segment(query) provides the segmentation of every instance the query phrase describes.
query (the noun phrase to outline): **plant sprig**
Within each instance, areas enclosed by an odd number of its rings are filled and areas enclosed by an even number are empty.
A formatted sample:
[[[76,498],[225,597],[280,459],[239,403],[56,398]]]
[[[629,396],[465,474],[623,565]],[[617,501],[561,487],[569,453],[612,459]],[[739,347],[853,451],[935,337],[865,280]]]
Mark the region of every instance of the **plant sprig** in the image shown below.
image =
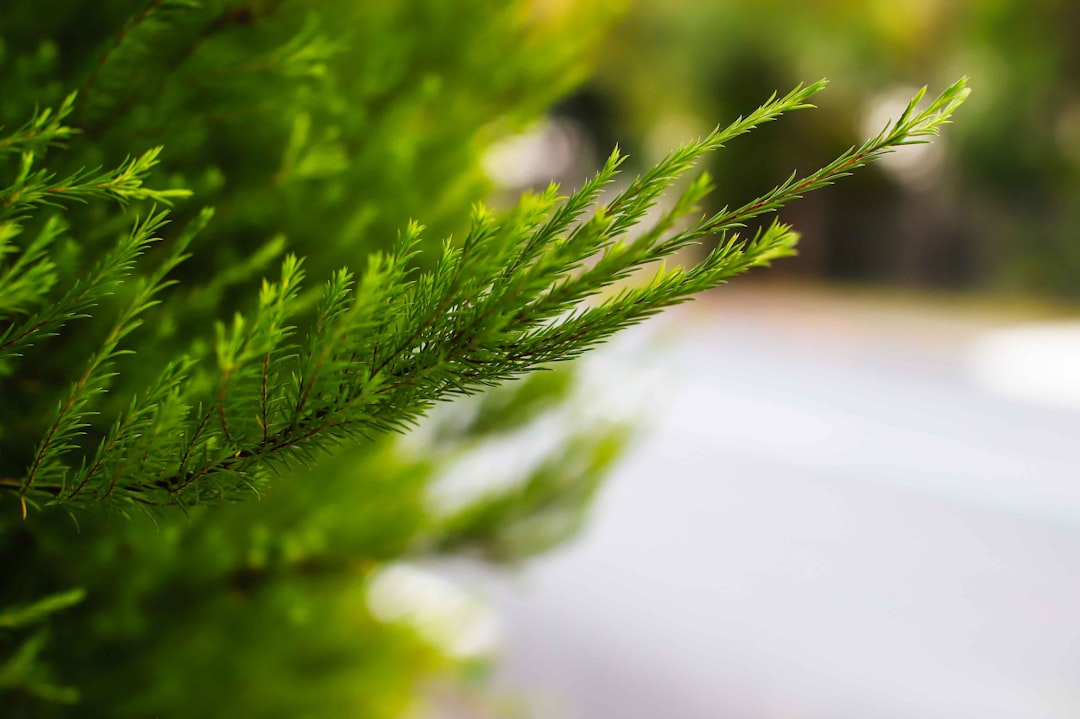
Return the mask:
[[[958,81],[920,111],[924,90],[881,132],[811,174],[795,175],[747,204],[702,216],[697,206],[712,188],[706,175],[691,181],[659,219],[639,229],[662,196],[704,156],[743,134],[790,111],[806,108],[825,83],[816,83],[770,99],[755,112],[678,149],[605,202],[601,194],[616,181],[624,156],[616,150],[594,176],[564,198],[556,185],[525,197],[502,219],[478,206],[462,243],[445,242],[430,272],[414,269],[423,227],[410,224],[391,252],[372,256],[362,276],[341,269],[326,285],[312,315],[301,291],[303,275],[300,259],[286,256],[278,282],[264,282],[256,310],[216,326],[212,372],[193,369],[209,357],[181,357],[164,369],[158,381],[123,411],[99,445],[75,469],[65,458],[79,449],[77,438],[119,346],[181,255],[175,253],[119,320],[62,407],[22,480],[0,480],[0,487],[48,502],[75,504],[98,501],[156,506],[183,505],[234,498],[259,486],[273,468],[309,461],[335,444],[408,428],[438,401],[479,390],[582,354],[618,331],[743,272],[795,253],[797,234],[776,219],[746,239],[739,234],[751,221],[774,213],[786,203],[833,182],[883,154],[934,136],[968,95],[965,79]],[[107,276],[118,282],[149,234],[141,230],[98,270],[65,296],[59,318],[86,310],[88,294]],[[105,183],[145,198],[163,199],[140,185],[144,171],[157,157],[155,150],[148,160],[126,164]],[[9,351],[26,336],[59,330],[60,319],[47,315],[0,336],[0,349]],[[666,266],[677,252],[709,237],[718,240],[714,249],[692,267]],[[91,178],[84,182],[83,197],[117,193]],[[652,268],[650,280],[626,285],[631,276]]]

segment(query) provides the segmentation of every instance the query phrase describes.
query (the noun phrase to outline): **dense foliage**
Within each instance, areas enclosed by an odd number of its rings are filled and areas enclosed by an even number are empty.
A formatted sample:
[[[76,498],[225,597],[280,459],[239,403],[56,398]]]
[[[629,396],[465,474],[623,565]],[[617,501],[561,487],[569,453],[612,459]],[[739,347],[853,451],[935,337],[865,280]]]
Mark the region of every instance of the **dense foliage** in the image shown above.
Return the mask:
[[[497,213],[484,207],[480,155],[493,139],[523,126],[581,77],[582,61],[613,12],[606,4],[498,3],[176,0],[36,3],[26,0],[0,9],[0,122],[0,445],[0,548],[6,572],[0,592],[0,683],[8,716],[399,716],[422,701],[421,680],[461,667],[461,657],[409,624],[378,619],[367,601],[372,579],[387,562],[441,552],[479,551],[493,558],[516,558],[551,545],[573,532],[623,434],[614,426],[571,438],[534,466],[514,469],[519,481],[445,508],[429,496],[442,466],[524,427],[565,398],[571,383],[542,369],[579,355],[620,329],[757,265],[791,254],[796,237],[787,225],[769,221],[740,239],[740,228],[894,148],[934,135],[967,93],[961,81],[923,108],[920,95],[879,134],[814,172],[796,175],[745,203],[702,215],[697,208],[712,186],[706,175],[682,184],[659,216],[650,212],[703,155],[786,112],[804,108],[822,83],[799,88],[675,151],[636,179],[620,182],[618,152],[573,192],[552,185]],[[386,435],[412,426],[435,405],[528,374],[529,378],[434,431],[407,450]],[[687,268],[663,264],[687,245],[718,237],[703,260]]]

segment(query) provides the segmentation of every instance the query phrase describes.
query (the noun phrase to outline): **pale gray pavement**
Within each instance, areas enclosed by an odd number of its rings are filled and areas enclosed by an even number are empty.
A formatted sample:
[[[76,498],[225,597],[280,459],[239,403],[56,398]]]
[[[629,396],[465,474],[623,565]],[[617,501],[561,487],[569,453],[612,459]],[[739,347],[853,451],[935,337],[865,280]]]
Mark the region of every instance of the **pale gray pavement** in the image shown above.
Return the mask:
[[[624,463],[601,498],[592,527],[577,544],[532,564],[518,576],[483,583],[505,619],[500,687],[527,695],[537,719],[800,719],[825,717],[1030,719],[1080,717],[1080,409],[1054,408],[995,395],[974,381],[972,352],[986,332],[1008,322],[957,311],[847,296],[736,290],[680,312],[658,330],[672,344],[664,351],[641,352],[632,337],[592,368],[596,382],[622,374],[628,364],[651,377],[650,429]]]

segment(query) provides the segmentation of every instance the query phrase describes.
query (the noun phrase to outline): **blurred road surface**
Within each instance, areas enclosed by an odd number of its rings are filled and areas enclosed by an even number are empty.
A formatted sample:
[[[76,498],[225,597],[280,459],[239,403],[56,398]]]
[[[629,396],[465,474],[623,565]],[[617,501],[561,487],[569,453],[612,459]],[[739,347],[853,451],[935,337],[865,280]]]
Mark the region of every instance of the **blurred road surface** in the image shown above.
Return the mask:
[[[986,338],[1014,320],[984,317],[959,308],[917,307],[865,297],[735,288],[693,305],[621,342],[590,365],[596,383],[624,376],[628,366],[652,378],[648,385],[619,385],[616,392],[649,395],[650,425],[601,498],[592,527],[579,542],[511,577],[484,582],[505,620],[505,645],[498,685],[525,698],[537,719],[620,719],[999,718],[1048,719],[1080,716],[1080,408],[995,393],[984,371]],[[647,333],[666,337],[667,349],[646,351],[639,342]]]

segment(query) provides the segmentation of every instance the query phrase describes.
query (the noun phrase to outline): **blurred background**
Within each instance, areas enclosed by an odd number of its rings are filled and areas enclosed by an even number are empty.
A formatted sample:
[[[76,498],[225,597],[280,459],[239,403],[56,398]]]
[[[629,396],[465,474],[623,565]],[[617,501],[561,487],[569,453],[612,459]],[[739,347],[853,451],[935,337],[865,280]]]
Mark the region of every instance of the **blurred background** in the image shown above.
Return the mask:
[[[934,92],[967,74],[975,91],[941,139],[928,146],[912,147],[784,210],[781,216],[801,230],[800,256],[724,288],[625,337],[586,364],[584,383],[598,412],[645,417],[631,449],[607,484],[583,538],[508,578],[461,565],[450,570],[497,605],[503,619],[499,684],[528,717],[1069,717],[1080,716],[1080,333],[1074,302],[1080,293],[1080,6],[1065,0],[817,0],[637,0],[604,45],[593,79],[539,125],[490,149],[484,165],[508,195],[557,175],[572,184],[617,142],[643,168],[686,139],[755,108],[771,92],[825,77],[832,83],[815,110],[795,114],[739,140],[712,159],[717,205],[741,203],[797,171],[810,171],[878,131],[922,84]]]

